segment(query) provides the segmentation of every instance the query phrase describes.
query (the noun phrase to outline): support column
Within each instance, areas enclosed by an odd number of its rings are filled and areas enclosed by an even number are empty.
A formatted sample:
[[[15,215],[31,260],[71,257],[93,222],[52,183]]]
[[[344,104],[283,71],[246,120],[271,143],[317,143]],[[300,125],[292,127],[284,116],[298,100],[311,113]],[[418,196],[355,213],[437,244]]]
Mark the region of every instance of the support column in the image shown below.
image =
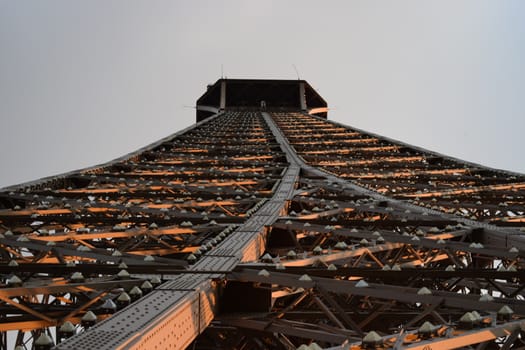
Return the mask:
[[[226,81],[224,80],[221,81],[220,101],[220,110],[224,110],[225,109],[226,101]]]
[[[301,110],[306,111],[307,109],[306,99],[305,92],[305,84],[304,82],[300,82],[299,84],[299,88],[300,102]]]

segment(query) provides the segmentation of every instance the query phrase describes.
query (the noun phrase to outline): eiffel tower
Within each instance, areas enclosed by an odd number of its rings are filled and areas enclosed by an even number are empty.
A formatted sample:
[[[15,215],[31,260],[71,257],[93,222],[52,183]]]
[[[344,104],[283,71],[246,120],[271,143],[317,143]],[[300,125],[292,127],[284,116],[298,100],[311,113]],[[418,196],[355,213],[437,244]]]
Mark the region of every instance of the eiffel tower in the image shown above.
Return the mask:
[[[196,124],[137,151],[109,163],[0,190],[0,349],[332,349],[519,349],[525,342],[525,176],[467,162],[328,120],[326,101],[304,80],[219,79],[197,100]]]

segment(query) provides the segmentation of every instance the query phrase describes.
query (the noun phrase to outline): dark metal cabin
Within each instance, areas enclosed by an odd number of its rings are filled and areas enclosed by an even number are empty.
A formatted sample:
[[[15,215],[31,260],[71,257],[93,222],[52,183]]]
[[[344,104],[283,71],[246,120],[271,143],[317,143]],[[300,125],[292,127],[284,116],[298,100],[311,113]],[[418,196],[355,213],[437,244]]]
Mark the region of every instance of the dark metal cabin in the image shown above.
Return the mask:
[[[322,117],[326,119],[328,110],[326,101],[304,80],[271,80],[249,79],[219,79],[215,84],[209,85],[207,90],[197,101],[196,107],[197,111],[197,122],[201,121],[214,114],[220,111],[228,109],[250,109],[259,108],[272,111],[302,111]]]

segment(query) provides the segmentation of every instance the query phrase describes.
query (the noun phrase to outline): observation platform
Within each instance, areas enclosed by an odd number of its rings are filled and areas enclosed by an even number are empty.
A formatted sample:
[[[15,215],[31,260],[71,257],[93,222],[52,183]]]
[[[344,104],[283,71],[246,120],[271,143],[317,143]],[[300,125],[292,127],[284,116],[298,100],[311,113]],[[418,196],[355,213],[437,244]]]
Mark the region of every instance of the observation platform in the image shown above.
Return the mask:
[[[226,109],[233,110],[295,111],[303,111],[326,119],[328,110],[326,101],[313,89],[309,83],[303,80],[271,80],[249,79],[220,79],[215,83],[208,86],[207,90],[197,101],[197,122],[201,121],[210,116]]]

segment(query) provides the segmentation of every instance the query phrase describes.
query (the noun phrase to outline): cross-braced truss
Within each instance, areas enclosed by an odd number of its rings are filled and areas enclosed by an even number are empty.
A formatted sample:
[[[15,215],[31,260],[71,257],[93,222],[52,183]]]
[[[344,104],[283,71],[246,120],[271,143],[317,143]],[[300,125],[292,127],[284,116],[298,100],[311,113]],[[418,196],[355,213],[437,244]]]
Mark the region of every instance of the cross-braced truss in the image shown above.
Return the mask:
[[[2,284],[0,296],[2,310],[0,349],[39,346],[49,336],[59,349],[114,348],[144,349],[152,346],[201,349],[391,348],[438,349],[462,348],[511,349],[522,347],[522,329],[525,324],[523,250],[525,177],[456,160],[305,114],[294,112],[229,111],[211,118],[140,151],[106,165],[8,189],[0,194],[0,248]]]
[[[135,294],[146,293],[141,287],[148,279],[140,274],[171,273],[184,271],[191,253],[198,255],[219,242],[271,196],[286,165],[283,155],[260,115],[253,113],[226,113],[183,133],[177,134],[144,150],[104,166],[25,186],[19,186],[0,193],[0,251],[2,280],[0,330],[3,336],[0,348],[5,349],[13,344],[24,345],[45,332],[60,341],[60,334],[55,335],[55,329],[68,321],[74,324],[76,333],[87,326],[81,319],[91,310],[99,321],[106,318],[138,297],[129,292],[135,287]],[[148,283],[159,284],[158,278],[146,283],[146,292],[150,289]],[[7,338],[9,331],[18,333]]]

